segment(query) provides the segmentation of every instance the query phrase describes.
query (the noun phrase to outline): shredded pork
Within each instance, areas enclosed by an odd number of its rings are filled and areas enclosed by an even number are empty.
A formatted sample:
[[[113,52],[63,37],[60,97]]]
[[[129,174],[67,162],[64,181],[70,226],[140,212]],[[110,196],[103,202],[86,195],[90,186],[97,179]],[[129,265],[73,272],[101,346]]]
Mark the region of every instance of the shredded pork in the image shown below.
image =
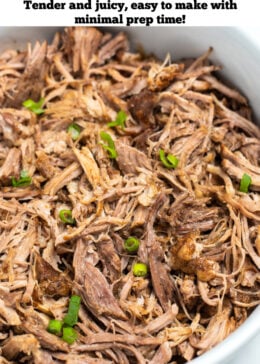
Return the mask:
[[[171,63],[168,56],[163,63],[154,57],[130,51],[127,37],[123,33],[113,36],[93,28],[67,28],[61,33],[56,34],[52,43],[38,42],[22,51],[6,50],[0,57],[0,332],[1,363],[140,363],[184,363],[202,354],[223,340],[242,323],[260,302],[260,164],[260,130],[252,121],[247,99],[236,90],[223,84],[216,73],[220,68],[209,61],[211,49],[198,59]],[[46,330],[50,319],[62,320],[68,308],[69,299],[73,293],[82,299],[77,326],[78,339],[71,345]],[[38,115],[22,106],[22,102],[29,98],[44,100],[43,113]],[[113,160],[102,145],[101,132],[107,132],[114,141],[117,157]],[[159,150],[177,157],[179,162],[176,168],[167,169],[159,158]],[[137,253],[129,254],[124,247],[124,240],[132,235],[141,242]],[[107,123],[115,120],[120,109],[126,113],[126,127],[108,127]],[[132,268],[135,262],[146,263],[149,273],[143,277],[134,276]],[[244,173],[250,174],[252,181],[248,193],[240,192],[239,184]],[[71,210],[75,224],[64,224],[58,215],[62,209]],[[13,186],[12,179],[18,180],[24,170],[32,180],[28,186]],[[80,128],[79,137],[73,140],[67,130],[73,122]]]

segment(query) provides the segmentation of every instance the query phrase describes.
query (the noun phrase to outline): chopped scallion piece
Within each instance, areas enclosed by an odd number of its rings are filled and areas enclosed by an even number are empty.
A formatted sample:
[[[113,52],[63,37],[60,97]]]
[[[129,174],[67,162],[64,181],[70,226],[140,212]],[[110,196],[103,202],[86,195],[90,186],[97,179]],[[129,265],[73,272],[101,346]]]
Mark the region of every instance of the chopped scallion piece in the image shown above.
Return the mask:
[[[80,296],[74,295],[70,298],[68,312],[64,318],[64,324],[65,324],[72,327],[73,326],[78,322],[78,314],[80,307],[80,303],[81,299]]]
[[[64,209],[59,211],[59,217],[63,223],[67,224],[74,225],[76,221],[74,220],[76,219],[72,218],[72,212],[73,211]]]
[[[42,98],[37,102],[36,102],[31,99],[27,99],[29,100],[24,101],[22,105],[31,111],[38,115],[44,113],[44,109],[42,109],[42,106],[44,102],[44,98]]]
[[[114,142],[110,135],[108,133],[101,131],[100,134],[101,139],[105,142],[107,143],[107,145],[102,143],[101,144],[103,148],[104,149],[108,151],[109,156],[111,159],[115,159],[117,156],[117,151],[116,151]]]
[[[168,154],[166,157],[164,150],[160,149],[159,152],[159,156],[162,163],[166,168],[175,168],[179,165],[178,164],[179,161],[177,157],[171,154]]]
[[[51,321],[50,319],[47,329],[47,331],[53,334],[57,335],[61,335],[62,332],[63,322],[59,320],[53,319]]]
[[[63,331],[62,339],[69,344],[73,344],[77,339],[77,334],[76,330],[75,330],[71,327],[65,327],[64,326]]]
[[[23,170],[20,174],[20,178],[18,179],[12,177],[12,186],[15,187],[25,187],[30,185],[32,181],[32,178],[29,176],[27,171]]]
[[[133,272],[134,276],[138,277],[142,277],[146,276],[148,272],[148,268],[146,264],[144,263],[142,263],[138,262],[140,263],[135,263],[133,266]]]
[[[109,127],[113,127],[120,126],[123,130],[125,127],[125,123],[127,116],[127,115],[124,111],[120,110],[117,115],[116,120],[108,123],[107,126]]]
[[[239,187],[240,192],[248,193],[249,186],[251,185],[252,180],[250,176],[248,174],[244,173],[240,182],[240,189]]]
[[[177,157],[171,154],[170,154],[166,157],[167,159],[171,164],[173,168],[175,168],[179,165],[178,164],[179,161]]]
[[[80,125],[78,125],[74,123],[73,123],[71,124],[70,124],[67,130],[70,135],[72,139],[73,140],[77,140],[80,134],[81,130],[79,126]]]
[[[124,245],[125,250],[130,253],[134,253],[137,252],[140,244],[140,242],[137,238],[133,237],[129,237],[129,238],[125,240]]]

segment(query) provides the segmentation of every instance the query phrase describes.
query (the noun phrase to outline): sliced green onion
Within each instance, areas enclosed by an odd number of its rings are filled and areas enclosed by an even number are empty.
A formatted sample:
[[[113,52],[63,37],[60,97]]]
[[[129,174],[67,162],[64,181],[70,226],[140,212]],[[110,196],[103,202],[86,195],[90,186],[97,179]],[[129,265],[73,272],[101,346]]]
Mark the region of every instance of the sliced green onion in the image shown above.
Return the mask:
[[[64,324],[65,324],[72,327],[73,326],[78,322],[78,314],[80,307],[80,303],[81,299],[80,296],[74,295],[72,296],[71,296],[69,304],[68,312],[64,318]]]
[[[11,178],[12,182],[12,186],[15,187],[25,187],[30,185],[32,181],[32,178],[29,176],[27,171],[23,170],[20,174],[20,177],[17,181],[17,179],[13,177]]]
[[[251,184],[252,180],[250,176],[248,174],[244,173],[240,182],[240,189],[239,187],[240,192],[248,193],[248,189]]]
[[[125,127],[125,123],[127,116],[127,115],[124,111],[120,110],[117,115],[115,121],[110,122],[106,125],[109,127],[113,127],[120,126],[123,130]]]
[[[31,111],[38,115],[44,113],[44,109],[42,109],[42,106],[44,102],[44,98],[42,98],[37,102],[33,101],[32,99],[28,99],[25,101],[24,101],[22,105]]]
[[[138,262],[140,263],[135,263],[133,266],[133,272],[134,276],[138,277],[142,277],[146,276],[148,272],[148,268],[146,264],[144,263],[142,263]]]
[[[104,149],[108,151],[109,156],[111,159],[115,159],[117,156],[117,151],[116,151],[114,142],[110,135],[108,133],[101,131],[100,134],[101,139],[105,142],[107,143],[107,145],[102,143],[101,144],[103,148]]]
[[[77,334],[76,330],[75,330],[71,327],[65,327],[64,326],[63,331],[62,339],[68,343],[69,344],[73,344],[77,339]]]
[[[50,319],[47,329],[47,331],[53,334],[57,335],[61,335],[62,332],[63,322],[59,320],[53,319],[51,321]]]
[[[134,253],[137,252],[138,248],[139,248],[140,242],[137,238],[133,237],[129,237],[129,238],[125,240],[124,245],[125,250],[130,253]]]
[[[176,168],[178,166],[179,160],[177,157],[171,154],[170,153],[167,157],[167,160],[171,163],[173,168]]]
[[[160,149],[159,152],[159,156],[162,163],[166,168],[176,168],[178,166],[179,160],[177,157],[171,154],[168,154],[166,157],[164,150]]]
[[[70,224],[70,225],[74,225],[76,222],[74,218],[72,218],[72,212],[73,211],[64,209],[59,211],[59,217],[63,223]]]
[[[73,140],[77,140],[79,136],[81,131],[80,126],[74,123],[73,123],[71,124],[70,124],[68,128],[67,129],[67,130],[70,135],[72,139]]]

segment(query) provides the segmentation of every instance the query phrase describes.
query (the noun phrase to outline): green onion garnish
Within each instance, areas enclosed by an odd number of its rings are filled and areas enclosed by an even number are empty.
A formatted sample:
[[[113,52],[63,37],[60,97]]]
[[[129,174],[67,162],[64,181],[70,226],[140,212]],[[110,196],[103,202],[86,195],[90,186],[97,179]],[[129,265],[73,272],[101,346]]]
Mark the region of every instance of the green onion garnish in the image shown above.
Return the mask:
[[[166,157],[164,150],[160,149],[159,152],[159,156],[162,163],[166,168],[176,168],[178,165],[179,161],[177,157],[171,154],[168,154]]]
[[[72,218],[72,212],[73,211],[64,209],[59,211],[59,217],[63,223],[67,224],[74,225],[76,221],[74,220],[76,219]]]
[[[70,297],[68,312],[62,321],[54,319],[50,320],[49,324],[47,328],[47,331],[53,334],[60,336],[62,335],[62,339],[68,343],[69,344],[73,344],[77,338],[77,332],[73,328],[74,325],[77,324],[78,320],[78,314],[80,306],[80,302],[81,300],[80,296],[74,295]]]
[[[69,344],[73,344],[77,339],[77,334],[76,330],[75,330],[71,327],[65,327],[64,326],[63,331],[62,339],[68,343]]]
[[[108,151],[109,156],[111,159],[115,159],[117,156],[117,152],[115,148],[115,145],[111,137],[108,133],[101,131],[100,134],[101,139],[105,142],[107,143],[107,145],[102,143],[101,144],[103,148],[104,149]]]
[[[63,322],[59,320],[53,319],[51,321],[50,319],[47,329],[47,331],[53,334],[57,335],[61,335],[62,332]]]
[[[15,187],[25,187],[30,185],[32,181],[32,178],[29,176],[27,171],[23,170],[22,170],[20,174],[20,178],[17,180],[16,178],[12,177],[12,186]]]
[[[137,238],[133,237],[129,237],[129,238],[125,240],[124,245],[125,250],[130,253],[134,253],[137,252],[138,248],[139,248],[140,242]]]
[[[146,276],[148,272],[148,268],[146,264],[144,263],[135,263],[133,266],[133,272],[134,276],[138,277],[142,277]]]
[[[70,124],[68,128],[67,129],[67,130],[70,135],[72,139],[73,140],[77,140],[80,134],[81,130],[79,126],[80,125],[78,125],[74,123],[73,123],[71,124]]]
[[[80,307],[80,303],[81,299],[80,296],[74,295],[70,298],[68,312],[64,318],[64,324],[65,324],[72,327],[73,326],[78,322],[78,314]]]
[[[42,98],[37,102],[36,102],[31,99],[27,99],[29,100],[24,101],[22,105],[31,111],[38,115],[44,113],[44,109],[42,109],[42,106],[44,102],[44,98]]]
[[[109,127],[113,127],[120,126],[123,130],[125,127],[125,123],[127,116],[127,115],[124,111],[120,110],[117,115],[116,118],[116,120],[108,123],[107,126]]]
[[[252,180],[250,176],[248,174],[244,173],[240,182],[240,189],[239,187],[240,192],[248,193],[248,189],[251,184]]]

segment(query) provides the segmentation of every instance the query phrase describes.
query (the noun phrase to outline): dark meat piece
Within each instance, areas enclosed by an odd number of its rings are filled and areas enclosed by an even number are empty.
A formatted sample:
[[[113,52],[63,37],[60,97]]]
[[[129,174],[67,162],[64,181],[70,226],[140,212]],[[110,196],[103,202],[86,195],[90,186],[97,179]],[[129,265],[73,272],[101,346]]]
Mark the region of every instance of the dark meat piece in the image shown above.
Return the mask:
[[[84,287],[77,286],[80,290],[83,301],[90,310],[97,318],[101,315],[123,319],[125,320],[127,318],[122,310],[113,294],[111,289],[106,279],[99,269],[95,267],[91,264],[85,261],[84,282]]]
[[[111,59],[113,57],[120,51],[124,51],[128,50],[129,46],[128,41],[125,34],[123,33],[119,33],[114,37],[103,45],[100,49],[98,53],[98,58],[100,63],[104,63],[107,59]]]
[[[145,90],[138,94],[131,97],[128,101],[128,108],[134,119],[139,123],[143,124],[145,126],[144,127],[150,124],[154,124],[154,118],[153,111],[157,103],[158,99],[157,95],[151,91]]]
[[[174,285],[172,280],[170,276],[169,268],[167,266],[164,262],[164,258],[163,253],[158,243],[153,245],[150,251],[149,256],[149,266],[152,280],[153,288],[158,299],[164,311],[168,311],[167,310],[174,299]]]
[[[257,165],[259,160],[260,160],[260,140],[256,139],[252,139],[252,141],[251,142],[249,138],[245,143],[240,149],[242,154],[248,159],[251,164],[256,165]]]
[[[38,280],[40,292],[40,295],[47,295],[53,297],[60,297],[64,296],[65,297],[70,295],[71,287],[71,282],[68,278],[65,273],[59,272],[54,269],[50,264],[43,259],[40,255],[36,254],[35,259],[35,269],[36,279]]]
[[[6,106],[11,107],[21,107],[22,102],[30,98],[34,100],[34,101],[38,101],[45,83],[45,77],[49,67],[49,64],[47,60],[47,42],[41,43],[37,42],[34,47],[28,55],[27,63],[26,64],[25,69],[18,82],[12,95],[8,98],[6,102]]]
[[[214,206],[207,206],[205,201],[202,199],[194,199],[193,197],[185,195],[182,196],[173,203],[169,211],[170,212],[167,220],[177,234],[178,235],[186,234],[191,232],[198,231],[209,231],[213,229],[219,220],[221,216],[221,208]]]
[[[121,261],[116,251],[113,243],[111,239],[107,240],[103,239],[105,240],[98,243],[98,251],[102,262],[104,267],[104,273],[109,279],[112,282],[120,278],[121,272]]]
[[[162,193],[160,193],[157,197],[154,203],[150,209],[149,213],[146,220],[145,242],[145,244],[142,244],[139,248],[138,252],[138,256],[140,260],[146,263],[148,263],[148,254],[150,250],[153,245],[157,245],[156,239],[156,235],[154,231],[154,227],[155,221],[157,217],[158,212],[163,206],[166,203],[167,199],[166,195]]]
[[[128,145],[120,141],[118,141],[116,145],[116,149],[118,153],[117,161],[120,169],[124,174],[131,173],[135,174],[138,172],[136,168],[144,168],[150,170],[152,169],[151,162],[144,153],[135,148]]]
[[[154,231],[154,225],[159,212],[167,201],[166,197],[162,192],[157,198],[150,210],[147,221],[145,241],[145,246],[141,247],[140,251],[138,253],[142,261],[146,261],[147,259],[146,255],[148,252],[148,261],[152,280],[153,288],[158,299],[164,311],[167,311],[174,298],[174,286],[167,266],[164,262],[164,254],[162,249],[157,239],[156,235]]]
[[[66,28],[64,36],[64,54],[68,56],[71,65],[74,73],[80,73],[84,78],[87,77],[93,56],[97,51],[102,39],[102,33],[94,28],[76,27],[74,28]]]
[[[52,178],[54,176],[55,172],[55,168],[52,164],[50,160],[50,158],[45,152],[41,151],[39,151],[38,153],[37,151],[36,167],[41,174],[48,179]]]

